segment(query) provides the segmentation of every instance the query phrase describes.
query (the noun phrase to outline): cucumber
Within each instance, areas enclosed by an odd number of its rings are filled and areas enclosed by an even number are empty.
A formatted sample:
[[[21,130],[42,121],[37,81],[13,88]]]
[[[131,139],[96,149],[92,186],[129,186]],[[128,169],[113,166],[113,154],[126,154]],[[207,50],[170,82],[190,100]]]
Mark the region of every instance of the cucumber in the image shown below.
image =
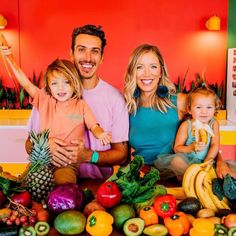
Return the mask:
[[[7,227],[0,227],[0,236],[18,236],[19,231],[19,227],[17,226],[9,226]]]

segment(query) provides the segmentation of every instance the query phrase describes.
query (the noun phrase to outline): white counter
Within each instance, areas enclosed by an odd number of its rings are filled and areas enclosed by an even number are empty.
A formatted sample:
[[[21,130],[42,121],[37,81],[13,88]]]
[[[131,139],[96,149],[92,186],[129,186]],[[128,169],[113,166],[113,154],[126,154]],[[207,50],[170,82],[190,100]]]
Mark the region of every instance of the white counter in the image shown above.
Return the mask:
[[[236,123],[226,120],[219,120],[220,126],[220,130],[223,131],[236,131]]]

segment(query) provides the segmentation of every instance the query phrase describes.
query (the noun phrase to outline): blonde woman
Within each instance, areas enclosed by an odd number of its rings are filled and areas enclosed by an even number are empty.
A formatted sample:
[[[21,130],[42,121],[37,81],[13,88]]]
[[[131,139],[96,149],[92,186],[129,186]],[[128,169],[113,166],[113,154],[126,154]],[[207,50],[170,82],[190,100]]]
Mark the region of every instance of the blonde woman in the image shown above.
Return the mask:
[[[187,95],[181,93],[176,94],[175,86],[169,78],[165,62],[159,50],[155,45],[144,44],[137,47],[133,52],[130,57],[127,70],[125,77],[125,93],[124,93],[129,113],[130,128],[129,133],[129,143],[133,151],[132,155],[140,155],[144,157],[145,163],[147,165],[153,165],[155,160],[162,156],[164,154],[173,154],[174,152],[173,148],[176,134],[182,119],[187,111]],[[218,152],[216,159],[216,171],[218,176],[222,178],[228,173],[232,173],[232,171]],[[179,166],[181,167],[182,163],[180,161]]]
[[[139,155],[144,156],[145,164],[149,165],[153,165],[153,161],[161,154],[173,153],[173,145],[178,127],[186,111],[186,95],[182,94],[176,94],[175,86],[169,78],[165,62],[158,48],[153,45],[143,44],[136,48],[133,52],[130,58],[125,78],[125,92],[124,94],[130,116],[130,124],[129,141],[130,145],[134,150],[133,155]]]

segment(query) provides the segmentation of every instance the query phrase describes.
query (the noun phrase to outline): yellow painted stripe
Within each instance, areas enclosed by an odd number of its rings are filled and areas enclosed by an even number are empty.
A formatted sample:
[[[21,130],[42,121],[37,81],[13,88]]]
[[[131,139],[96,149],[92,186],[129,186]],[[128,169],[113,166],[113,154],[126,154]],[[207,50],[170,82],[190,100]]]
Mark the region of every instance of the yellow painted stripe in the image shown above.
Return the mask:
[[[220,131],[220,144],[225,145],[236,145],[236,131]]]
[[[215,118],[219,120],[226,120],[226,114],[227,116],[226,111],[227,110],[219,110],[216,115]]]
[[[16,176],[18,176],[24,172],[26,168],[27,164],[28,163],[0,163],[0,165],[3,169],[3,171],[8,172],[13,175]]]
[[[31,112],[30,108],[29,110],[21,110],[13,109],[15,110],[7,109],[5,110],[1,109],[0,112],[0,117],[3,119],[28,119],[30,115]]]

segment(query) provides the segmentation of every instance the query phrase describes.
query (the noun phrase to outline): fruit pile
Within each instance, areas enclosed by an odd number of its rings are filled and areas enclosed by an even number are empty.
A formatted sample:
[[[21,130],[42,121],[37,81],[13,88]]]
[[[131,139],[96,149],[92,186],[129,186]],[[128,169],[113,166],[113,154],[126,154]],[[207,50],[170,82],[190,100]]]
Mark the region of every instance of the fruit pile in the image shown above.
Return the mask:
[[[213,191],[213,183],[216,177],[212,162],[191,165],[185,173],[181,187],[166,187],[156,183],[159,178],[159,173],[154,167],[144,174],[141,170],[145,160],[140,156],[136,156],[126,167],[121,167],[112,176],[99,186],[95,196],[90,189],[82,189],[77,183],[63,183],[61,178],[69,176],[70,171],[63,177],[63,172],[58,176],[53,177],[50,165],[50,154],[48,146],[48,130],[39,134],[31,133],[30,135],[33,148],[30,157],[31,163],[20,179],[0,171],[0,235],[18,235],[22,236],[48,235],[52,226],[60,235],[78,235],[86,232],[92,236],[111,236],[115,229],[127,236],[149,235],[158,236],[170,235],[175,236],[187,235],[194,236],[231,236],[236,235],[236,221],[235,202],[225,196],[220,197]],[[234,186],[226,189],[234,190]],[[229,197],[236,197],[232,193]]]

